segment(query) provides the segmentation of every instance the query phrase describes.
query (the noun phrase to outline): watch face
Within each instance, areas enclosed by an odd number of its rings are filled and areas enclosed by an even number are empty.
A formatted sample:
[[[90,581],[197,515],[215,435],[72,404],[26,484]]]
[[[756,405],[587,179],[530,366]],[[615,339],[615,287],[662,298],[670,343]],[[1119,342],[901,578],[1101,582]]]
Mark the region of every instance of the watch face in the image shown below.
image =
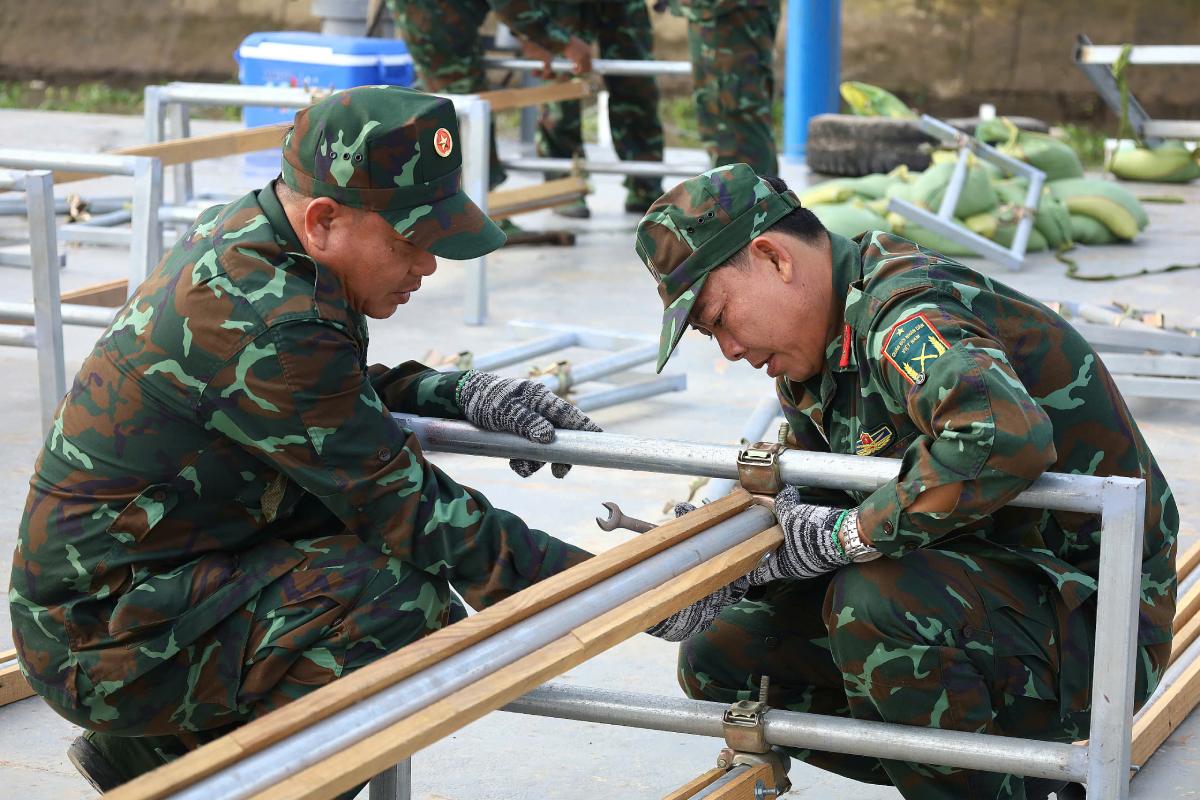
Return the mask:
[[[863,563],[875,560],[881,557],[883,554],[876,550],[872,550],[852,558],[853,563]]]

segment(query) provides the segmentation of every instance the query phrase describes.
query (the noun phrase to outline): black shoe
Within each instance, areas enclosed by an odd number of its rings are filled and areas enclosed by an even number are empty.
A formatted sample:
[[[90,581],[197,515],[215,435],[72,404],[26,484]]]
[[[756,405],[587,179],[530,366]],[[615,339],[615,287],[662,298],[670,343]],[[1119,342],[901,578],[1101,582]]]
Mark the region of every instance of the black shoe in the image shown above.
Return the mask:
[[[586,219],[590,218],[591,214],[590,210],[583,199],[579,198],[566,204],[552,208],[552,213],[564,217],[575,219]]]
[[[186,749],[178,738],[173,736],[152,736],[142,737],[122,736],[88,731],[73,741],[68,750],[68,758],[93,788],[99,792],[104,793],[132,780],[184,754]]]
[[[69,747],[68,757],[71,762],[92,787],[102,795],[126,782],[100,750],[84,735],[75,739]]]

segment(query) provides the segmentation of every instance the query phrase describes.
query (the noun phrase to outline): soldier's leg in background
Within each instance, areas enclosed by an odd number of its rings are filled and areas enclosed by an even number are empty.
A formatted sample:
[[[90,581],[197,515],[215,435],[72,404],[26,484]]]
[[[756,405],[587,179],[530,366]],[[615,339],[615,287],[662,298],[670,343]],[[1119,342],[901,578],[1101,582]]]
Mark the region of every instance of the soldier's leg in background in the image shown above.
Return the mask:
[[[387,0],[394,20],[398,37],[403,40],[412,56],[418,79],[417,86],[425,91],[464,94],[486,91],[488,87],[483,62],[483,46],[479,30],[490,10],[486,0]],[[508,177],[499,160],[493,124],[490,140],[489,188],[495,188]]]
[[[682,643],[679,658],[679,681],[688,697],[726,703],[757,698],[762,675],[769,676],[768,702],[771,706],[796,711],[841,716],[850,716],[841,675],[828,651],[827,632],[820,613],[830,581],[828,577],[809,581],[780,581],[762,588],[760,596],[737,604],[725,610],[710,629]],[[861,781],[887,784],[889,780],[878,759],[787,748],[790,756]]]
[[[780,10],[778,0],[769,0],[765,3],[736,9],[705,19],[690,20],[688,24],[689,49],[693,66],[694,96],[700,134],[710,152],[714,167],[740,162],[748,163],[758,174],[777,175],[778,168],[773,119],[774,79],[774,45]]]
[[[557,158],[574,158],[583,154],[582,137],[581,105],[578,100],[544,104],[539,118],[536,140],[538,156]],[[596,34],[589,24],[593,16],[591,3],[569,3],[562,2],[551,4],[556,22],[569,33],[587,42],[595,42]],[[564,173],[546,173],[546,179],[562,177]]]
[[[1006,564],[983,556],[917,549],[896,560],[887,558],[845,568],[835,574],[824,611],[833,659],[841,671],[854,718],[928,727],[1068,741],[1074,733],[1063,721],[1058,687],[1061,670],[1057,617],[1062,601],[1033,566]],[[1025,798],[1025,780],[1016,776],[884,760],[884,768],[905,797],[926,800],[960,798]]]
[[[659,113],[659,93],[655,77],[605,76],[604,83],[610,94],[608,107],[614,147],[621,160],[661,161],[663,152],[663,131]],[[649,60],[653,58],[653,32],[646,4],[641,0],[626,0],[622,2],[600,4],[595,9],[603,18],[597,30],[600,59]],[[628,178],[623,182],[627,190],[626,210],[642,214],[662,193],[662,178]]]

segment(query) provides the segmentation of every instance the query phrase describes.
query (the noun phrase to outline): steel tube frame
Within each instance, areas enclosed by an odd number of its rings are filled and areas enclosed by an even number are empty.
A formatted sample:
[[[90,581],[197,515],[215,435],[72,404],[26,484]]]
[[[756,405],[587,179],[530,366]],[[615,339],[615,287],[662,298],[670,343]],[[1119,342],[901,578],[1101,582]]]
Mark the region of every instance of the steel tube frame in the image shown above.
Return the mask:
[[[48,433],[53,425],[54,411],[66,391],[65,362],[60,297],[59,274],[52,172],[37,169],[27,174],[25,184],[30,236],[34,334],[37,351],[40,418],[43,434]]]
[[[579,169],[582,173],[654,177],[673,176],[693,176],[708,170],[707,164],[676,164],[665,162],[635,161],[600,161],[542,157],[519,157],[502,160],[502,165],[511,170],[520,171],[559,173],[572,173]]]
[[[1094,47],[1087,35],[1079,34],[1074,47],[1074,58],[1077,65],[1109,108],[1119,119],[1122,112],[1121,92],[1111,69],[1112,60],[1105,64],[1088,62],[1080,60],[1084,52]],[[1151,147],[1161,145],[1161,139],[1147,134],[1145,129],[1150,117],[1130,91],[1127,96],[1126,107],[1129,123],[1135,134]]]
[[[1139,587],[1145,510],[1145,482],[1139,479],[1046,473],[1010,503],[1019,506],[1101,514],[1101,549],[1097,588],[1097,627],[1095,636],[1091,720],[1084,775],[1073,769],[1069,776],[1074,780],[1085,778],[1091,798],[1122,800],[1128,796]],[[736,448],[574,431],[558,431],[555,443],[538,446],[516,436],[478,431],[467,424],[397,415],[402,425],[414,432],[427,452],[443,451],[627,469],[731,477],[736,473]],[[899,746],[892,757],[980,769],[996,769],[1034,775],[1021,762],[1057,746],[1043,741],[998,737],[994,743],[978,734],[958,734],[974,740],[951,765],[942,751],[947,744],[931,736],[949,731],[914,730],[907,726],[883,725],[878,738],[849,734],[839,740],[836,725],[826,718],[816,730],[820,749],[838,751],[864,739],[881,738]],[[791,451],[780,457],[780,473],[785,483],[826,488],[872,490],[898,475],[899,460]],[[998,762],[998,754],[1013,745],[1012,760]]]
[[[132,236],[130,244],[129,291],[130,296],[161,259],[163,250],[163,231],[159,216],[162,197],[162,165],[159,159],[149,157],[14,149],[0,149],[0,167],[29,170],[55,170],[129,176],[134,180],[132,211]],[[87,231],[92,234],[105,234],[104,228]]]
[[[406,758],[398,764],[379,774],[369,782],[368,800],[409,800],[411,796],[411,758]]]
[[[90,327],[105,328],[110,325],[119,309],[75,304],[59,304],[59,325],[70,324]],[[0,301],[0,317],[26,323],[37,324],[37,304],[4,301]]]
[[[774,709],[765,714],[765,737],[771,745],[832,751],[869,757],[884,758],[1011,773],[1044,778],[1083,781],[1087,774],[1088,758],[1086,748],[1069,744],[908,726]],[[578,686],[552,681],[500,709],[507,712],[719,738],[724,736],[722,717],[728,706],[723,703]]]
[[[6,324],[0,324],[0,345],[32,348],[36,348],[36,335],[33,328]]]
[[[1200,65],[1200,45],[1136,45],[1131,48],[1128,63],[1133,64],[1158,65]],[[1124,46],[1118,45],[1094,45],[1089,43],[1078,45],[1076,52],[1076,62],[1082,64],[1090,64],[1113,65],[1119,57]]]
[[[658,344],[647,343],[633,347],[575,366],[567,366],[564,370],[539,376],[531,379],[544,385],[557,394],[565,393],[573,386],[622,371],[657,358]]]
[[[1013,270],[1020,270],[1025,257],[1025,251],[1045,180],[1045,173],[1023,162],[1008,156],[941,121],[928,115],[922,115],[918,126],[925,132],[945,143],[954,143],[960,152],[942,202],[936,215],[906,200],[894,197],[889,200],[888,209],[973,250],[983,256]],[[969,152],[997,166],[1009,173],[1026,177],[1029,182],[1022,213],[1015,231],[1012,245],[1007,249],[955,222],[954,213],[960,193],[965,183]]]
[[[592,73],[603,75],[641,77],[667,75],[693,77],[691,61],[630,60],[614,59],[592,59]],[[495,57],[483,59],[485,68],[529,72],[543,70],[544,64],[541,60],[531,59]],[[554,59],[550,65],[552,72],[574,74],[574,63],[565,59]]]
[[[672,579],[707,560],[775,525],[774,515],[764,507],[754,506],[725,521],[714,525],[677,544],[478,643],[289,736],[196,783],[173,796],[178,800],[239,800],[273,785],[279,780],[319,762],[506,665],[569,634],[571,630]]]
[[[665,393],[686,390],[687,378],[685,374],[676,374],[655,377],[649,380],[605,390],[593,391],[573,399],[574,406],[586,412],[647,398]]]
[[[462,188],[486,216],[489,190],[489,133],[491,125],[491,115],[490,102],[472,94],[460,103],[456,103],[465,150],[462,169]],[[487,277],[486,256],[480,256],[465,263],[464,323],[475,326],[485,324],[488,316]]]

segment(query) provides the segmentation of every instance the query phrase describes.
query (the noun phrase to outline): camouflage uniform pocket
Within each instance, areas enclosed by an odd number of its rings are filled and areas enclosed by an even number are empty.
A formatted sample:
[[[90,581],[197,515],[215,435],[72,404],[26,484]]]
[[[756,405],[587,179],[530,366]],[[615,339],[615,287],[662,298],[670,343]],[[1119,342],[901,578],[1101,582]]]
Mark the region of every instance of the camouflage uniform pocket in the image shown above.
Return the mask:
[[[1052,621],[1039,619],[1038,609],[1020,609],[1010,606],[990,610],[989,614],[993,627],[993,645],[995,660],[995,689],[1011,696],[1043,700],[1058,700],[1058,671],[1056,666],[1058,650],[1055,626]]]
[[[176,487],[169,483],[150,484],[122,510],[107,528],[107,532],[124,544],[128,545],[142,541],[161,520],[166,517],[179,501],[179,493]]]

